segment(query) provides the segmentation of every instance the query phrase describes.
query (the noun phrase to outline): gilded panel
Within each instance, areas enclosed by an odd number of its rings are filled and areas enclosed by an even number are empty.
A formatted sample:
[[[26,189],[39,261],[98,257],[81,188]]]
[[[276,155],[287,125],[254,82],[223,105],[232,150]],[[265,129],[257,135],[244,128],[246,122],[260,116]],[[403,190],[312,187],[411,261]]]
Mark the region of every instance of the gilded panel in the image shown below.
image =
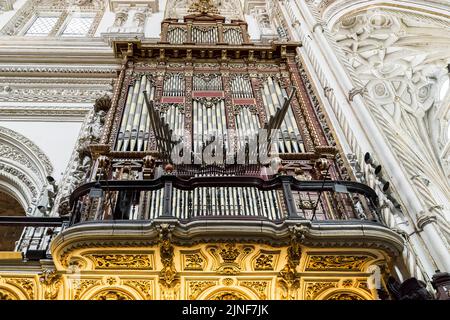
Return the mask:
[[[369,255],[347,254],[334,254],[332,255],[310,255],[308,258],[305,269],[307,271],[362,271],[366,263],[374,259],[374,257]]]
[[[153,253],[151,254],[112,254],[92,254],[88,256],[93,260],[95,269],[137,269],[154,270],[154,257]]]

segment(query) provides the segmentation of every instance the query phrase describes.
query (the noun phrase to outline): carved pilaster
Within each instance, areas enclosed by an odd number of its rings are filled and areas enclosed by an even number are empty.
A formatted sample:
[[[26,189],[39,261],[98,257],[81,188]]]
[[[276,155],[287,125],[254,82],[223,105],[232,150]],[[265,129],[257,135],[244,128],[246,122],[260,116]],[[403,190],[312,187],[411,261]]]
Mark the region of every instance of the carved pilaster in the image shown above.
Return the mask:
[[[178,293],[178,289],[180,282],[174,262],[174,248],[171,242],[171,231],[173,226],[166,224],[162,224],[158,226],[159,232],[159,244],[161,264],[164,265],[159,275],[159,283],[161,287],[161,298],[164,300],[172,300],[177,298]]]

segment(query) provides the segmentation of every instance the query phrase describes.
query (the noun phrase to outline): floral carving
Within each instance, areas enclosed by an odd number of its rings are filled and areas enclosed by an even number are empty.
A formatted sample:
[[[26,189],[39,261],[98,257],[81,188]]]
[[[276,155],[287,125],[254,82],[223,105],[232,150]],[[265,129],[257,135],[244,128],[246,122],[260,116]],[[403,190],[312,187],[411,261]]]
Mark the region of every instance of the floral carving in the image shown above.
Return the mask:
[[[171,289],[164,293],[168,299],[174,298],[175,294],[175,289],[179,284],[179,280],[175,266],[174,261],[174,248],[171,242],[171,230],[172,226],[166,224],[162,224],[159,226],[160,245],[159,243],[160,251],[160,257],[163,267],[160,273],[160,283],[165,289]]]
[[[62,284],[62,280],[61,275],[57,274],[54,270],[50,270],[48,269],[43,272],[39,278],[43,286],[44,295],[44,299],[49,300],[55,300],[58,296],[59,291]]]
[[[264,281],[243,281],[239,283],[241,284],[241,285],[251,289],[253,291],[257,294],[259,298],[263,300],[266,299],[266,290],[268,286],[268,282]]]
[[[201,293],[208,288],[213,286],[216,285],[216,282],[212,281],[190,281],[189,284],[189,291],[190,289],[189,299],[196,299],[199,295]]]
[[[287,250],[287,262],[283,269],[279,273],[279,282],[280,286],[284,289],[285,294],[281,296],[285,299],[289,299],[290,300],[295,299],[297,294],[296,292],[300,285],[298,274],[296,269],[300,262],[301,254],[301,248],[299,242],[303,239],[304,235],[303,234],[304,230],[300,228],[295,230],[295,228],[291,230],[292,234],[291,239],[291,243]]]
[[[325,299],[327,300],[366,300],[361,297],[361,296],[351,293],[343,292],[338,292],[340,293],[335,293],[330,296]]]
[[[26,293],[27,298],[29,299],[33,299],[34,297],[34,289],[35,285],[34,281],[30,279],[18,278],[13,278],[8,280],[7,279],[6,283],[12,284],[19,288]]]
[[[94,260],[96,268],[101,269],[124,269],[122,268],[131,269],[144,269],[153,270],[153,265],[150,256],[146,254],[96,254],[91,256]]]
[[[153,285],[153,281],[149,280],[127,280],[123,283],[134,288],[142,294],[146,300],[152,300]]]
[[[273,262],[273,258],[275,257],[271,254],[261,254],[256,260],[255,266],[255,270],[272,270],[274,269]]]
[[[311,255],[305,270],[319,270],[326,271],[324,270],[337,271],[360,271],[365,263],[371,259],[371,257],[364,255]]]
[[[203,270],[203,266],[204,260],[199,254],[195,253],[196,254],[189,254],[185,255],[185,270]]]
[[[336,287],[336,283],[332,282],[312,282],[307,284],[305,296],[306,300],[314,300],[316,296],[318,296],[320,293],[329,288]]]
[[[72,283],[72,287],[74,288],[74,292],[73,299],[76,300],[80,299],[80,298],[85,291],[94,286],[102,284],[100,280],[84,279],[82,280],[74,280]]]
[[[248,297],[247,297],[240,293],[232,291],[223,291],[216,293],[209,298],[209,300],[249,300]]]
[[[95,295],[90,299],[93,300],[134,300],[132,296],[130,294],[119,291],[113,290],[105,290]]]

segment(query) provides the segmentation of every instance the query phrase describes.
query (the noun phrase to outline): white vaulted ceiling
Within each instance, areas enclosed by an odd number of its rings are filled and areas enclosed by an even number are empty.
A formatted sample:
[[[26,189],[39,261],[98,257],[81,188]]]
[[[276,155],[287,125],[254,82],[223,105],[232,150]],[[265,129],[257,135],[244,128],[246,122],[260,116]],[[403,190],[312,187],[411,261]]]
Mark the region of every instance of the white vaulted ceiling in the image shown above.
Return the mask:
[[[365,97],[373,102],[366,105],[395,152],[400,163],[422,197],[424,203],[429,210],[438,212],[443,224],[443,229],[448,233],[450,193],[449,174],[449,152],[450,96],[448,88],[450,53],[450,24],[448,19],[394,8],[380,7],[372,7],[343,14],[331,28],[331,32],[338,46],[342,49],[345,62],[356,83],[360,84],[365,93]]]

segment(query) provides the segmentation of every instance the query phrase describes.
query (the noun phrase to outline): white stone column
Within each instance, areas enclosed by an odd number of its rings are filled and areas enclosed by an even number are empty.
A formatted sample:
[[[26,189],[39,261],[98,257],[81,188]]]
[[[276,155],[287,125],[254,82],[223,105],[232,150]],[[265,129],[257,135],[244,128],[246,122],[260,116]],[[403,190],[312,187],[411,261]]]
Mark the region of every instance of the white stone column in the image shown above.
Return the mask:
[[[355,88],[353,82],[348,73],[337,56],[337,48],[333,47],[325,36],[323,28],[311,12],[304,1],[296,2],[286,0],[285,4],[290,6],[292,13],[288,14],[283,10],[285,17],[295,26],[294,35],[296,31],[303,44],[304,50],[311,62],[322,86],[333,88],[326,95],[336,117],[339,121],[335,126],[340,126],[354,152],[361,162],[362,154],[368,151],[374,153],[390,175],[390,179],[400,194],[411,219],[415,222],[416,213],[424,210],[420,200],[410,182],[404,174],[388,143],[383,139],[383,134],[377,126],[367,110],[366,101],[362,99],[361,95],[355,95],[350,102],[348,95]],[[437,265],[443,265],[443,259],[450,261],[449,253],[443,253],[444,243],[440,238],[426,244],[432,257],[424,251],[422,242],[418,234],[412,234],[410,240],[421,261],[422,266],[430,278],[434,271],[433,260],[438,261]],[[292,14],[296,17],[295,21],[288,17]],[[297,21],[301,21],[299,26]]]

